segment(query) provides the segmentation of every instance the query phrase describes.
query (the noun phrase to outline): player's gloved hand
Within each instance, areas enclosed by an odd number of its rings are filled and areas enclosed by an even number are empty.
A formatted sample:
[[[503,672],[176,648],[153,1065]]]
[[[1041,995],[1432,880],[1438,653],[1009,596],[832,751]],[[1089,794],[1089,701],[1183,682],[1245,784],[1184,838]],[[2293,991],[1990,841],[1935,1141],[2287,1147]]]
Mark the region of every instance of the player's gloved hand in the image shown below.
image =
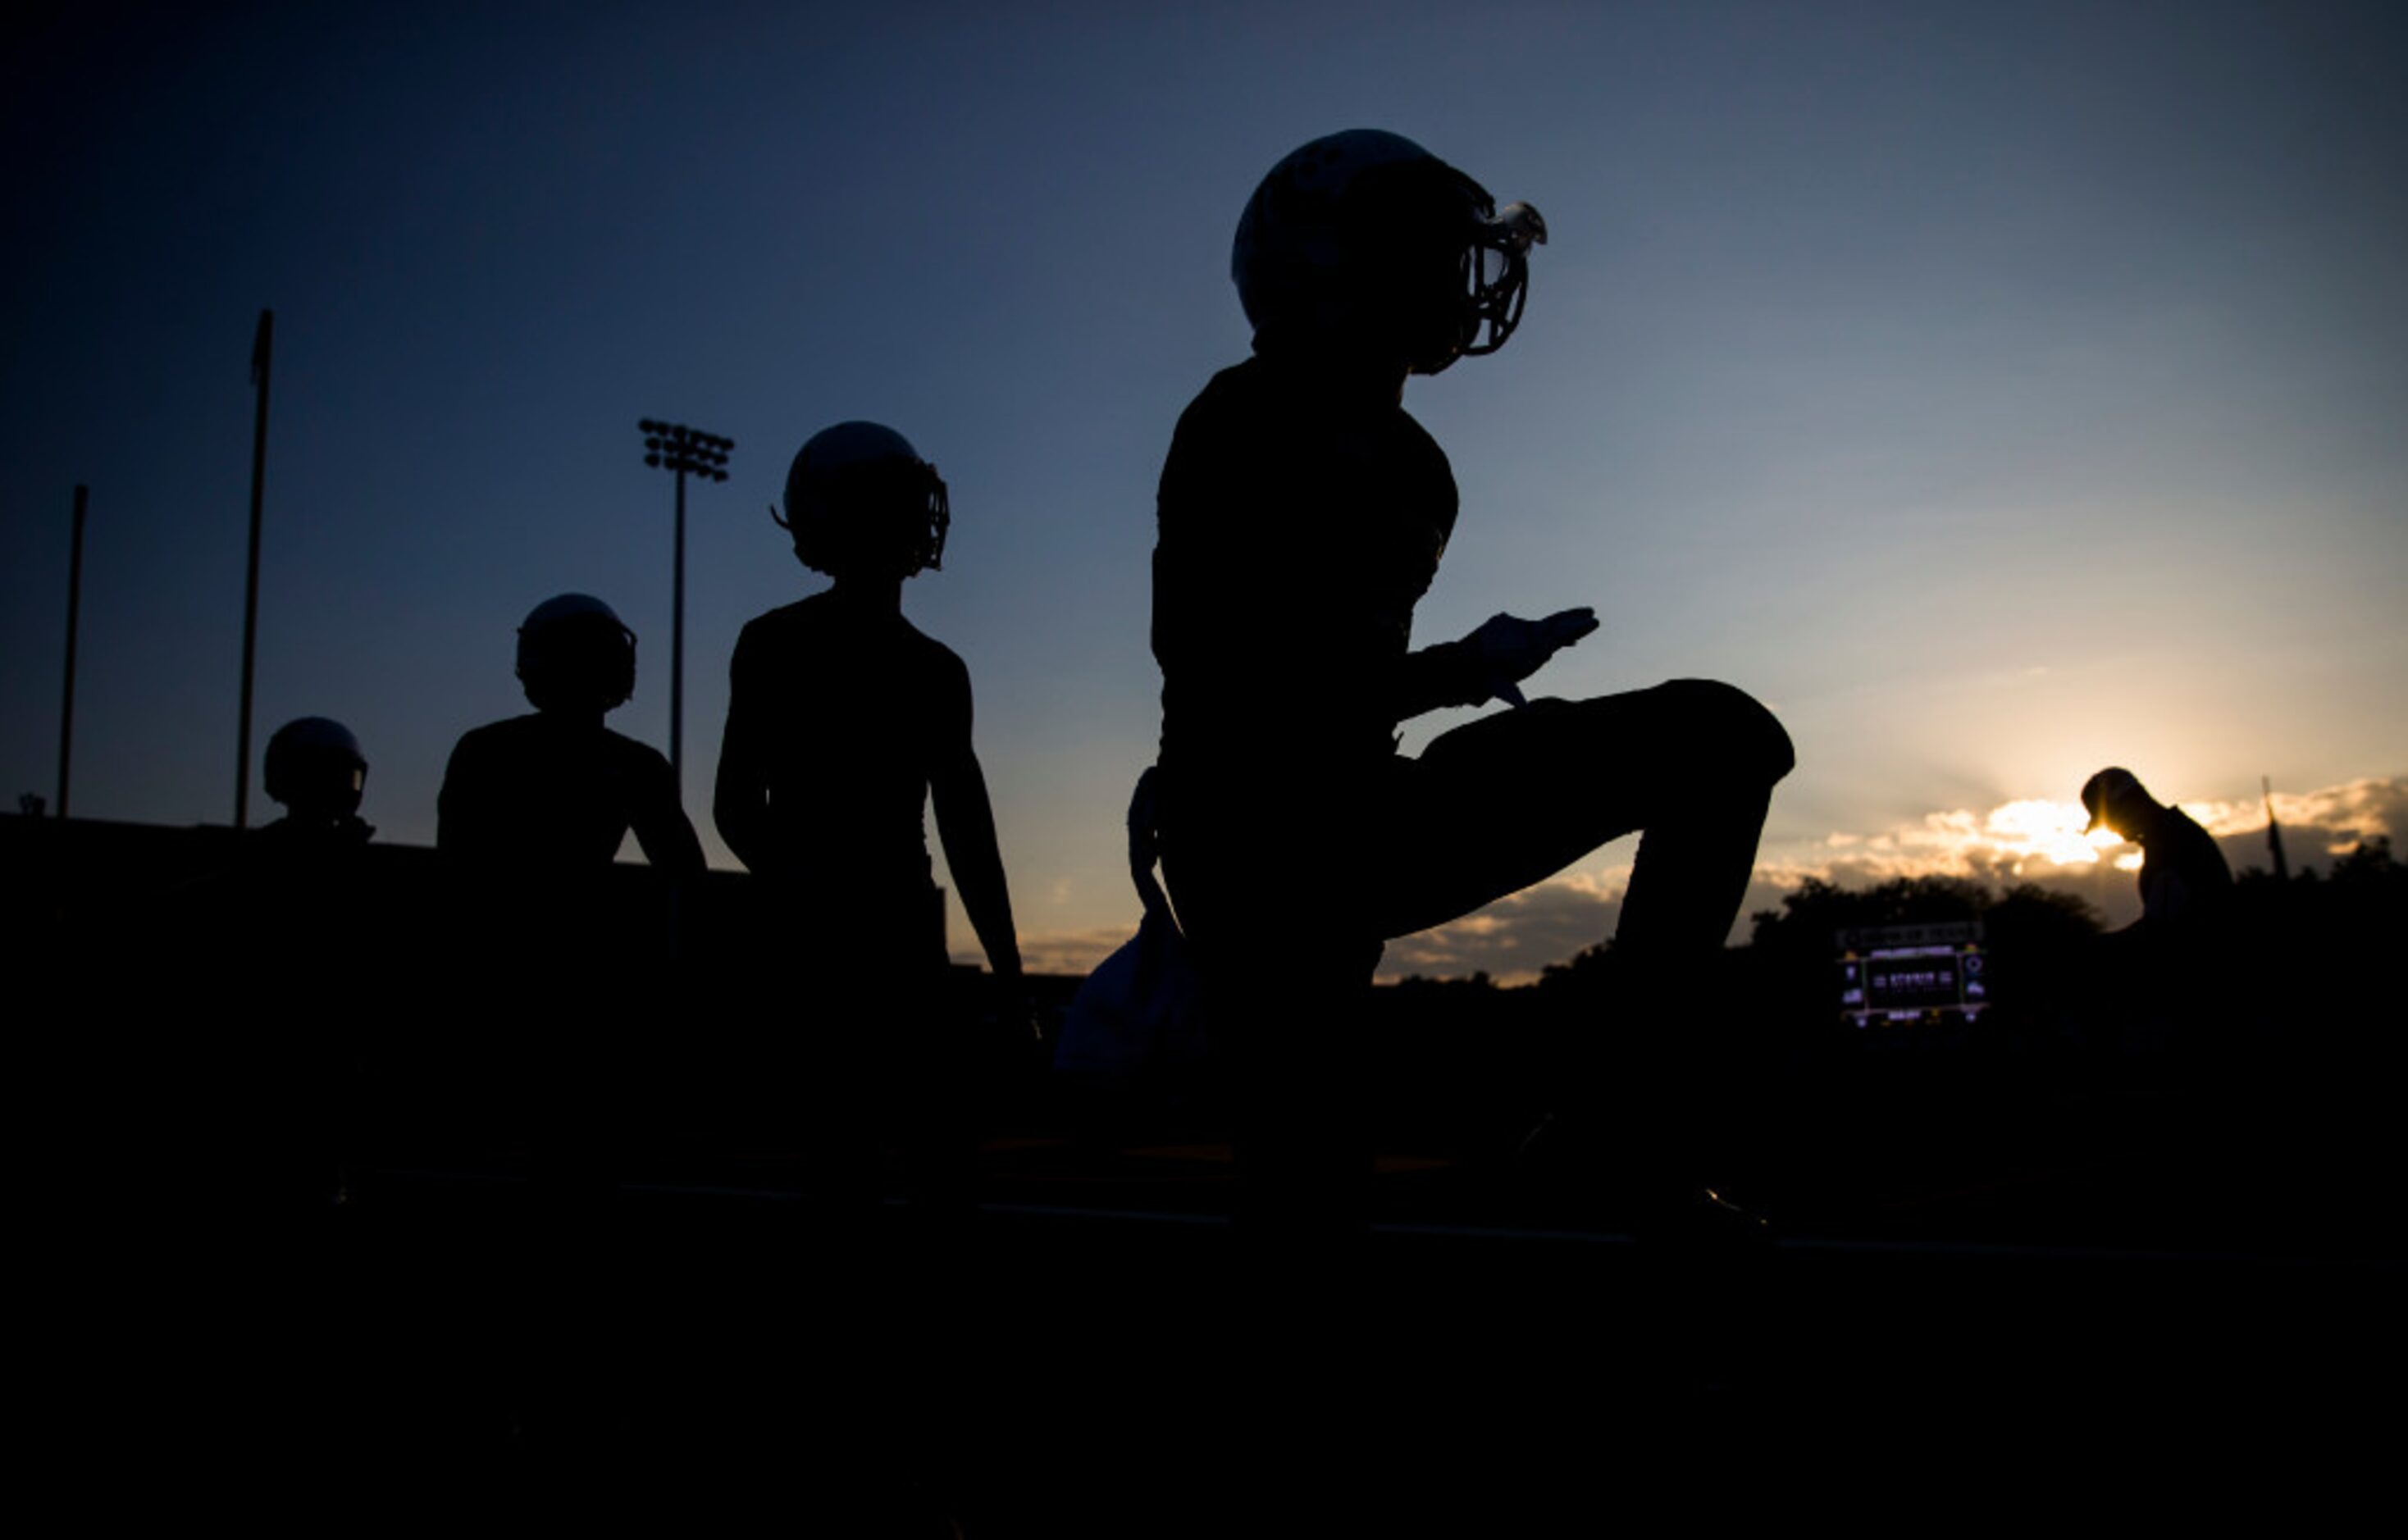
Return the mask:
[[[1526,703],[1517,685],[1541,667],[1555,653],[1598,629],[1599,623],[1592,607],[1581,606],[1558,612],[1535,621],[1500,613],[1489,619],[1465,639],[1475,654],[1489,698],[1502,699],[1518,707]]]

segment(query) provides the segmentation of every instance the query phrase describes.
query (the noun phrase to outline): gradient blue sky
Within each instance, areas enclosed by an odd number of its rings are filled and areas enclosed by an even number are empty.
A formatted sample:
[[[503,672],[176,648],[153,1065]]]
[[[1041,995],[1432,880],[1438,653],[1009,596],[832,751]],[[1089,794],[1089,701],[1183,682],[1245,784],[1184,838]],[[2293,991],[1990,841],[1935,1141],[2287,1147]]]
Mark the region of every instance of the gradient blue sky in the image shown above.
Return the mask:
[[[388,840],[432,842],[435,788],[459,732],[524,708],[509,671],[514,624],[541,597],[579,589],[609,598],[643,637],[638,696],[612,724],[666,742],[671,488],[640,463],[639,416],[671,416],[736,438],[731,481],[694,491],[688,554],[687,803],[717,863],[707,797],[737,628],[813,588],[765,512],[800,440],[848,416],[900,427],[949,478],[957,520],[945,570],[910,585],[907,611],[966,657],[1023,932],[1074,960],[1134,920],[1118,818],[1155,733],[1157,677],[1145,645],[1154,481],[1178,410],[1247,340],[1226,269],[1237,210],[1265,168],[1304,138],[1356,124],[1401,131],[1549,219],[1525,328],[1503,353],[1412,386],[1407,403],[1454,456],[1465,514],[1417,635],[1451,638],[1492,612],[1596,605],[1605,626],[1537,681],[1579,695],[1697,674],[1743,684],[1780,710],[1801,749],[1768,829],[1768,872],[1794,878],[1828,851],[2073,791],[2101,763],[2128,763],[2163,795],[2243,803],[2262,772],[2381,827],[2408,770],[2408,12],[2392,5],[1104,5],[657,7],[652,6],[80,7],[10,30],[0,72],[13,176],[1,416],[0,791],[53,791],[70,488],[90,482],[75,811],[179,824],[231,817],[254,316],[273,305],[279,324],[257,723],[332,714],[356,728],[373,763],[366,811]],[[1625,848],[1577,867],[1564,891],[1609,905]],[[1310,919],[1311,893],[1267,895],[1266,937]]]

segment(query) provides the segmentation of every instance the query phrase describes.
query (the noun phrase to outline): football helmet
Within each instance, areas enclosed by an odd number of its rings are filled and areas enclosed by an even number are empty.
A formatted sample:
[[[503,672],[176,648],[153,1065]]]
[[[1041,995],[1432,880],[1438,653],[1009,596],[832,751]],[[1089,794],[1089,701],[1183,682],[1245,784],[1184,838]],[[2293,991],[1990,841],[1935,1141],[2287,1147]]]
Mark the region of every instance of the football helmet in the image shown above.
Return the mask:
[[[1283,157],[1257,187],[1241,216],[1233,247],[1232,274],[1248,319],[1261,335],[1377,336],[1383,346],[1401,347],[1413,373],[1435,374],[1461,356],[1496,352],[1518,326],[1526,296],[1528,250],[1546,240],[1545,222],[1535,208],[1516,202],[1500,209],[1484,187],[1410,139],[1379,130],[1355,129],[1316,139]]]
[[[636,635],[604,601],[583,593],[565,593],[544,601],[530,611],[518,632],[516,671],[530,703],[540,710],[610,711],[632,696],[636,668]]]
[[[773,506],[772,518],[792,535],[797,558],[812,569],[838,577],[849,575],[910,577],[922,570],[938,570],[951,522],[947,489],[933,464],[922,459],[903,435],[878,423],[855,421],[834,425],[810,437],[795,457],[786,480],[783,515]]]
[[[285,723],[271,735],[265,751],[264,778],[267,794],[299,819],[342,819],[356,813],[363,796],[367,764],[356,737],[342,723],[322,717],[304,717]]]

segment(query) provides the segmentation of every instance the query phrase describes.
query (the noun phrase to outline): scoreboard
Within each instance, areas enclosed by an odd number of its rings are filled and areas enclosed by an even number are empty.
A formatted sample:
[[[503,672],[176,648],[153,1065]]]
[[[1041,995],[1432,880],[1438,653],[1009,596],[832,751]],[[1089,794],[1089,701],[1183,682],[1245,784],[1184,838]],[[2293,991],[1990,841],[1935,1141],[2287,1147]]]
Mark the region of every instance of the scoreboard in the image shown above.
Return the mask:
[[[1837,933],[1840,1006],[1842,1017],[1858,1028],[1870,1028],[1974,1018],[1991,1003],[1988,963],[1979,920],[1860,928]]]

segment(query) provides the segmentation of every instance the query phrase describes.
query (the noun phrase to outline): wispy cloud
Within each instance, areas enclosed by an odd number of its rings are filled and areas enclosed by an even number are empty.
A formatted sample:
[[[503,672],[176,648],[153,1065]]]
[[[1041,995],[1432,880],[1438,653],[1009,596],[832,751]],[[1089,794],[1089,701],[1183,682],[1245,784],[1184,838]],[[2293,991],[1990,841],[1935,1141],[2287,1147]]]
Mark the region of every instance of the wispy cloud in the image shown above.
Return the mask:
[[[1019,942],[1025,970],[1034,974],[1059,975],[1082,975],[1089,972],[1136,934],[1135,923],[1126,926],[1093,928],[1089,930],[1021,934]],[[982,954],[975,952],[955,952],[957,962],[982,962]]]
[[[1618,922],[1622,883],[1582,875],[1543,883],[1500,901],[1457,921],[1390,942],[1379,970],[1382,977],[1464,977],[1484,971],[1502,981],[1521,981],[1607,937]]]

